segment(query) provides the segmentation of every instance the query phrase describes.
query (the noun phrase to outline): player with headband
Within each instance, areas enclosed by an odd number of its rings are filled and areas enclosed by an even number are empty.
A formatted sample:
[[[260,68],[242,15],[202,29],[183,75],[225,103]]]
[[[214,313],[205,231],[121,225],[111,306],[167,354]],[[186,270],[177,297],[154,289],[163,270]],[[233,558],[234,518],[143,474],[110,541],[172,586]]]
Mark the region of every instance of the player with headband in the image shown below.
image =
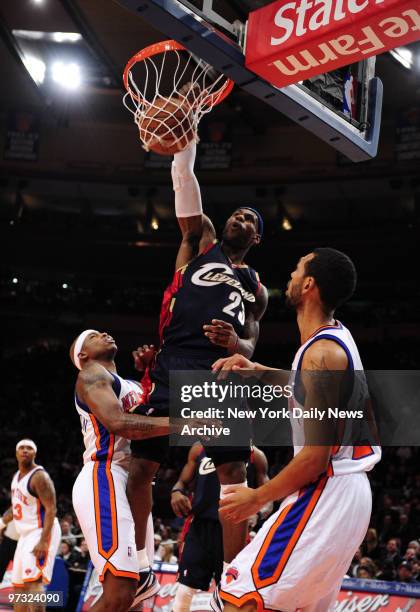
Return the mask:
[[[130,453],[130,439],[142,439],[169,434],[169,421],[168,417],[154,418],[133,414],[133,410],[142,403],[143,389],[139,383],[124,379],[117,374],[115,359],[117,348],[114,339],[107,333],[88,328],[78,336],[71,347],[70,354],[73,363],[79,371],[75,392],[75,404],[80,417],[85,446],[84,466],[73,487],[73,503],[76,514],[88,546],[91,558],[103,587],[103,594],[91,610],[112,610],[116,612],[125,612],[134,602],[138,579],[139,564],[135,541],[135,527],[127,498],[126,491]],[[144,369],[154,352],[153,347],[145,346],[134,353],[138,369]],[[148,534],[149,556],[153,559],[153,526],[149,511],[148,518]],[[142,584],[142,593],[151,596],[159,590],[159,583],[151,578],[145,590]]]
[[[169,372],[176,370],[210,370],[215,359],[237,352],[249,357],[253,354],[259,334],[259,324],[267,305],[267,290],[260,282],[257,273],[243,262],[248,251],[260,243],[263,232],[263,219],[257,210],[247,205],[239,206],[227,220],[222,233],[222,241],[218,243],[212,222],[203,213],[200,188],[194,173],[196,146],[194,141],[186,150],[175,154],[172,169],[173,186],[175,193],[175,209],[182,237],[175,263],[175,274],[164,295],[160,317],[160,350],[150,374],[153,389],[137,411],[157,417],[169,414]],[[128,494],[137,525],[142,525],[143,529],[137,533],[137,547],[143,550],[141,579],[147,584],[151,571],[144,548],[146,523],[151,504],[151,487],[153,479],[168,450],[168,438],[163,436],[149,441],[141,440],[133,443],[128,488]],[[250,448],[224,448],[212,446],[206,449],[207,455],[213,459],[221,485],[221,497],[226,486],[232,483],[246,485],[245,464],[249,457]],[[245,544],[247,523],[236,525],[223,521],[223,531],[229,530],[229,537],[224,539],[224,561],[229,563]]]
[[[43,592],[44,584],[48,584],[51,580],[56,555],[58,551],[61,535],[61,530],[56,515],[56,498],[54,485],[50,477],[43,467],[35,463],[37,447],[33,440],[25,438],[16,443],[16,457],[18,464],[18,469],[13,478],[11,486],[11,507],[0,519],[0,531],[13,520],[19,538],[13,559],[12,582],[15,593],[31,594],[35,595]],[[16,609],[35,609],[31,607],[17,605]],[[37,604],[36,610],[45,610],[44,606]]]

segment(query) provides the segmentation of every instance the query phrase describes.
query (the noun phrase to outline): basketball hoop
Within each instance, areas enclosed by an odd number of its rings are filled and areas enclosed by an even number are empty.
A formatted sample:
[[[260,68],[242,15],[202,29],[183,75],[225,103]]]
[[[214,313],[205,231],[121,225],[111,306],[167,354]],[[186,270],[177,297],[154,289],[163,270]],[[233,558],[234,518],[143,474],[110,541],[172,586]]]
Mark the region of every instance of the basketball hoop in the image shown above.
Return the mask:
[[[197,130],[201,117],[226,98],[232,90],[234,82],[202,60],[193,55],[182,45],[174,40],[167,40],[149,46],[135,54],[128,62],[125,68],[123,77],[126,90],[123,100],[125,106],[132,114],[139,129],[140,138],[146,151],[152,150],[163,155],[171,155],[184,149],[193,139],[198,142]],[[135,67],[138,74],[132,74]]]

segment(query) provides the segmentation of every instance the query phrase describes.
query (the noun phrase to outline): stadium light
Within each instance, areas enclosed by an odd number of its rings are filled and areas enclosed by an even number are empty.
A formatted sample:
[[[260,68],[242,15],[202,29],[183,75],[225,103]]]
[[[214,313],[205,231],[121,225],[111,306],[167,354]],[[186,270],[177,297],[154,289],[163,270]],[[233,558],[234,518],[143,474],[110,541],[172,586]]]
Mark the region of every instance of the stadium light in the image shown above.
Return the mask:
[[[24,56],[23,61],[25,67],[34,81],[38,86],[44,82],[46,69],[46,64],[40,59],[30,55],[26,55],[28,56]]]
[[[402,65],[410,71],[413,67],[414,60],[413,53],[409,48],[405,47],[397,47],[394,49],[390,50],[390,53],[394,59],[395,59]]]
[[[14,277],[12,280],[12,282],[13,284],[17,284],[18,282],[18,278]]]
[[[67,289],[68,288],[68,284],[67,283],[63,283],[62,286],[63,289]]]
[[[282,222],[282,226],[283,230],[288,231],[292,230],[292,226],[288,218],[286,217],[284,217]]]
[[[76,89],[80,86],[81,82],[81,77],[80,68],[78,64],[74,63],[66,63],[59,61],[53,63],[52,68],[52,75],[53,81],[67,89]]]
[[[54,42],[61,43],[74,43],[78,42],[82,40],[82,38],[81,34],[73,32],[53,32],[52,35]]]

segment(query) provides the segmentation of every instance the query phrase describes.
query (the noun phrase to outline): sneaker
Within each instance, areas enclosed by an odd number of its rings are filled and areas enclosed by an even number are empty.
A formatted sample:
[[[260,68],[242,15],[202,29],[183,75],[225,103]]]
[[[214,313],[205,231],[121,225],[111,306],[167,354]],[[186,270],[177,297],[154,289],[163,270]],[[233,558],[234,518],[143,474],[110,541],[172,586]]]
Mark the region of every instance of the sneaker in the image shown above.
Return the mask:
[[[220,583],[219,583],[214,590],[212,598],[210,600],[210,606],[213,611],[214,612],[223,612],[224,607],[224,603],[222,599],[221,600],[219,592],[220,590]]]
[[[149,568],[139,572],[139,580],[137,589],[136,594],[134,600],[132,604],[132,609],[136,607],[143,601],[157,594],[160,588],[160,584],[156,576],[151,568]]]

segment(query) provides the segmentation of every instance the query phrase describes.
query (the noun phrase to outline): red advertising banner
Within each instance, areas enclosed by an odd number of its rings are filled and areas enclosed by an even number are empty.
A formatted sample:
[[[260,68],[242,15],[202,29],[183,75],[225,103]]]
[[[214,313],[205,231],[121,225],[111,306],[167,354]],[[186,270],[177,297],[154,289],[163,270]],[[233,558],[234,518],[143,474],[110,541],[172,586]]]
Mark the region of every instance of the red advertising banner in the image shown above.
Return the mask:
[[[420,39],[420,0],[279,0],[249,14],[246,42],[246,67],[276,86],[281,87],[357,62]]]

